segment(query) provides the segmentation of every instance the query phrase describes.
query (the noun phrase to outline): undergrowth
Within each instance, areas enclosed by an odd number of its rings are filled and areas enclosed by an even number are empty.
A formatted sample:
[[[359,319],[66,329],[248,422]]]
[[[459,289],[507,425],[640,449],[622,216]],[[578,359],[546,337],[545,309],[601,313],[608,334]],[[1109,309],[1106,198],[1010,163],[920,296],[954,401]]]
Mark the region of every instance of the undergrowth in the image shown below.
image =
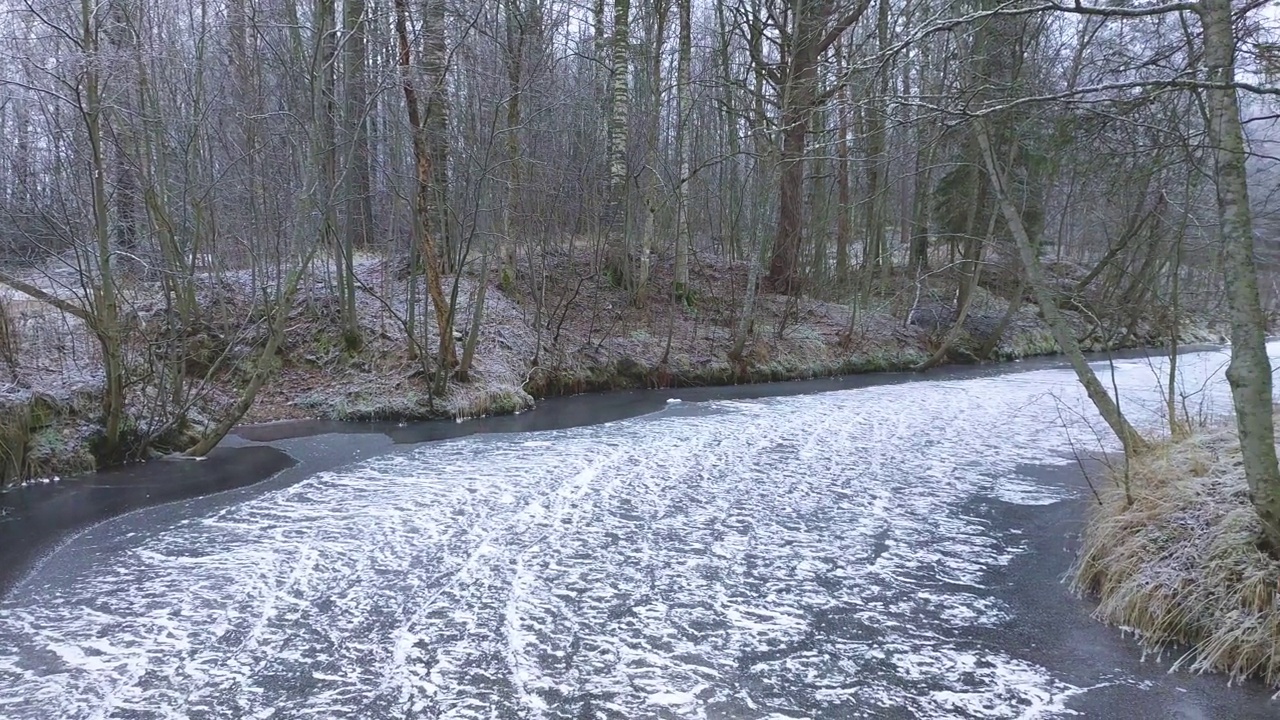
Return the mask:
[[[1099,598],[1095,616],[1104,622],[1135,632],[1146,651],[1178,653],[1173,668],[1226,673],[1233,681],[1257,676],[1272,686],[1280,686],[1280,561],[1261,549],[1262,528],[1248,498],[1237,437],[1232,428],[1201,431],[1186,439],[1166,442],[1129,462],[1132,505],[1128,505],[1119,483],[1100,493],[1101,504],[1083,531],[1082,548],[1071,574],[1073,590]]]

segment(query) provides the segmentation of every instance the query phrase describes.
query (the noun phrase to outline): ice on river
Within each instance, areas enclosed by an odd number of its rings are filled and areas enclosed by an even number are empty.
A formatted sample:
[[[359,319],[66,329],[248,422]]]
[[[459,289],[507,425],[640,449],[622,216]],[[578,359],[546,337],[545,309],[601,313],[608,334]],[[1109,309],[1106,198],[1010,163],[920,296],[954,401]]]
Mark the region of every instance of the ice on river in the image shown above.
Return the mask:
[[[84,549],[74,542],[60,552],[100,552],[71,577],[33,578],[0,604],[0,716],[7,718],[556,718],[1034,717],[1058,711],[1079,689],[1032,662],[983,641],[982,629],[1009,622],[1008,609],[989,585],[991,572],[1024,550],[1022,536],[996,528],[977,506],[1053,503],[1076,491],[1018,474],[1024,464],[1069,463],[1072,449],[1094,450],[1106,438],[1069,371],[1037,371],[957,381],[918,382],[788,398],[672,404],[658,414],[604,425],[523,436],[471,437],[386,455],[227,507]],[[1181,358],[1187,391],[1208,387],[1190,403],[1221,412],[1229,408],[1220,370],[1226,355],[1207,353]],[[1129,412],[1150,423],[1159,404],[1158,378],[1146,361],[1127,361],[1114,372]]]

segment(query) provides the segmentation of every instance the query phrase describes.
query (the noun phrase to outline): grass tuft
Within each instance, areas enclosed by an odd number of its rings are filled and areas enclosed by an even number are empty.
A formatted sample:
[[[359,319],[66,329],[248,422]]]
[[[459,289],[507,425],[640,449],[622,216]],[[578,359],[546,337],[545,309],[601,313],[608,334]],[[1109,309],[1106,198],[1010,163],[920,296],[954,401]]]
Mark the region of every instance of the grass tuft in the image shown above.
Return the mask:
[[[528,393],[517,387],[475,388],[463,386],[450,400],[448,413],[458,420],[470,419],[493,415],[507,415],[516,413],[533,407],[535,401]]]
[[[1280,686],[1280,561],[1260,549],[1262,527],[1249,501],[1234,429],[1215,429],[1163,444],[1132,461],[1129,468],[1133,503],[1128,507],[1119,482],[1101,492],[1102,504],[1086,526],[1081,551],[1071,573],[1073,590],[1100,599],[1094,615],[1104,622],[1136,632],[1145,650],[1180,652],[1173,668],[1226,673],[1233,681],[1257,676],[1273,686]]]

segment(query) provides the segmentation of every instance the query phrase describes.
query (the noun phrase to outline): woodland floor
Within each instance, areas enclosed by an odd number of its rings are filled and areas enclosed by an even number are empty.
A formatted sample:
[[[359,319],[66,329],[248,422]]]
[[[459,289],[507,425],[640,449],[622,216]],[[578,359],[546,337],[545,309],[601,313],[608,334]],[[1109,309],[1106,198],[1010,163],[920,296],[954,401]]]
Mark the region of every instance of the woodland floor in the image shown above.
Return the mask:
[[[365,256],[356,263],[360,349],[345,348],[334,285],[324,272],[315,272],[293,307],[277,372],[263,388],[243,423],[308,418],[347,420],[457,418],[512,412],[531,407],[539,397],[621,388],[717,385],[911,369],[930,356],[953,323],[956,277],[943,270],[920,282],[901,270],[884,279],[855,315],[849,289],[832,285],[801,298],[758,294],[750,336],[739,363],[728,357],[747,285],[748,265],[709,258],[693,263],[687,299],[673,298],[671,263],[657,262],[646,298],[640,303],[594,268],[588,254],[569,250],[546,255],[535,272],[547,280],[538,284],[525,258],[516,258],[515,271],[495,267],[483,281],[488,284],[470,381],[451,380],[443,393],[435,394],[423,363],[412,356],[403,321],[407,315],[405,266],[381,257]],[[0,482],[92,469],[94,461],[84,447],[92,433],[102,379],[96,347],[81,325],[49,306],[0,287],[15,343],[0,362],[0,410],[26,407],[25,422],[0,434]],[[186,339],[192,383],[202,388],[188,411],[195,433],[233,402],[266,332],[250,301],[263,292],[249,271],[228,271],[201,281],[199,304],[206,318]],[[973,362],[1006,311],[1013,284],[988,271],[947,362]],[[1155,317],[1129,317],[1122,333],[1069,310],[1066,314],[1087,349],[1164,344],[1168,334]],[[991,352],[991,359],[1004,360],[1057,353],[1056,343],[1028,297]],[[144,333],[165,316],[157,286],[139,282],[128,291],[128,307]],[[446,278],[446,294],[456,290],[456,327],[465,333],[481,277]],[[77,293],[74,274],[47,272],[30,278],[46,290],[69,298]],[[1183,343],[1220,340],[1202,318],[1179,323]],[[134,415],[143,418],[158,401],[146,391],[131,399]],[[1067,282],[1083,271],[1062,263],[1051,268]],[[538,285],[545,285],[541,313],[535,300]],[[145,361],[146,343],[138,343],[136,360]],[[424,338],[421,304],[416,334]],[[224,361],[210,374],[206,369],[220,356]],[[424,337],[436,337],[431,320]]]

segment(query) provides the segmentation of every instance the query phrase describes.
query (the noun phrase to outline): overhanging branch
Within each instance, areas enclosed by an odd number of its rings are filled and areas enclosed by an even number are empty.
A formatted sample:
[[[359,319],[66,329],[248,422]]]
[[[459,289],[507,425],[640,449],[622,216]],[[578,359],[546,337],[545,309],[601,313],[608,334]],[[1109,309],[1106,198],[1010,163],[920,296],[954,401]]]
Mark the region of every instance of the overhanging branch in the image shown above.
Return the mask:
[[[95,325],[94,317],[82,307],[58,297],[5,272],[0,270],[0,284],[8,286],[34,299],[48,304],[63,312],[78,318],[85,322],[91,329]]]

